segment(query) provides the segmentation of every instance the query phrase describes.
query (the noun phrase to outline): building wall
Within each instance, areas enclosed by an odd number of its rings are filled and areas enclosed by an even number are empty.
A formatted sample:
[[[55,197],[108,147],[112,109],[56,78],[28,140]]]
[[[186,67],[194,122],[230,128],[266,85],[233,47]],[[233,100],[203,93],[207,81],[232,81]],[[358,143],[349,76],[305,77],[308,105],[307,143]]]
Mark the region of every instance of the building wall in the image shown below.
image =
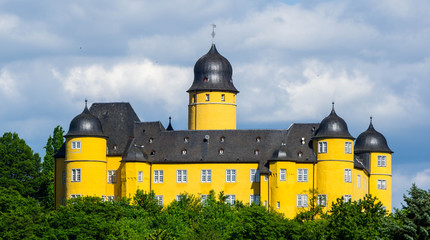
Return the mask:
[[[213,91],[200,91],[198,92],[192,92],[189,94],[188,117],[188,130],[209,130],[232,129],[236,129],[236,93]],[[209,96],[209,100],[207,100],[207,95]]]
[[[63,204],[63,197],[65,198],[66,193],[65,190],[66,177],[65,166],[65,158],[56,158],[55,161],[55,174],[54,183],[55,191],[54,189],[55,195],[54,207],[56,207]],[[64,177],[64,182],[63,180]]]
[[[391,211],[391,200],[392,190],[391,186],[392,182],[391,167],[391,154],[387,153],[381,153],[375,152],[370,154],[370,173],[371,171],[369,182],[369,193],[377,197],[381,201],[388,211]],[[378,166],[378,156],[386,156],[386,162],[385,166]],[[378,181],[385,181],[385,189],[378,189]]]

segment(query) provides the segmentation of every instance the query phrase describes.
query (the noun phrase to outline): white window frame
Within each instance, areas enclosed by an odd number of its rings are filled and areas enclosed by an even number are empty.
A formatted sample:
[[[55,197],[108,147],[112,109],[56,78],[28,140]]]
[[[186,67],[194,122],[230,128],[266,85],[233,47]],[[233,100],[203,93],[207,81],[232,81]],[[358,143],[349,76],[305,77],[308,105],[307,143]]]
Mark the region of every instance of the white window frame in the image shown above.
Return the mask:
[[[304,207],[308,207],[308,195],[306,194],[297,194],[297,207],[299,208]]]
[[[281,202],[277,201],[276,206],[277,209],[280,209],[280,203]]]
[[[301,168],[297,169],[297,182],[308,182],[308,169],[306,168]]]
[[[108,195],[110,196],[106,196],[106,201],[108,201],[115,202],[116,200],[116,196],[112,195]]]
[[[210,96],[211,95],[207,94],[205,96],[205,101],[210,101]]]
[[[347,202],[351,200],[352,202],[352,196],[350,195],[344,195],[344,202]]]
[[[153,172],[154,174],[153,179],[153,183],[163,183],[164,181],[164,170],[154,170]]]
[[[179,183],[187,183],[187,170],[177,170],[176,179],[178,184]]]
[[[352,181],[352,169],[345,169],[344,172],[344,181],[348,183],[351,183]]]
[[[82,145],[81,141],[72,141],[71,144],[71,150],[81,150],[82,146]]]
[[[357,188],[361,188],[361,175],[357,175]]]
[[[346,141],[345,144],[345,154],[352,154],[352,142]]]
[[[71,194],[70,197],[70,199],[78,198],[81,197],[81,194]]]
[[[204,183],[211,183],[212,177],[212,170],[210,169],[202,169],[201,172],[201,182]]]
[[[254,203],[258,205],[260,204],[260,195],[250,195],[249,205],[252,205],[250,204]]]
[[[162,206],[163,206],[163,195],[156,195],[155,194],[154,199],[157,200],[159,205]]]
[[[73,168],[75,169],[71,169],[71,182],[81,182],[81,169],[79,168]]]
[[[117,171],[115,170],[107,170],[107,183],[116,183],[117,181]]]
[[[229,194],[231,195],[225,195],[226,197],[225,203],[232,205],[235,205],[236,199],[236,195],[232,194],[234,195]]]
[[[186,195],[182,194],[178,194],[180,195],[176,195],[176,201],[180,201],[182,199],[186,197]]]
[[[318,153],[327,153],[328,151],[328,145],[327,141],[322,141],[324,142],[318,142]]]
[[[260,173],[258,169],[250,169],[250,182],[260,182]]]
[[[327,195],[325,194],[320,194],[318,195],[317,196],[317,202],[318,206],[322,207],[326,207],[327,205]]]
[[[377,167],[386,167],[386,158],[388,158],[384,155],[377,155]]]
[[[143,171],[138,171],[138,182],[143,182]]]
[[[236,169],[226,169],[226,182],[231,183],[237,182],[236,181]]]
[[[225,101],[225,94],[221,94],[221,101]]]
[[[286,178],[287,174],[287,169],[280,169],[280,181],[286,181],[287,177]]]
[[[386,180],[378,179],[377,182],[377,189],[382,190],[386,190],[387,182]]]

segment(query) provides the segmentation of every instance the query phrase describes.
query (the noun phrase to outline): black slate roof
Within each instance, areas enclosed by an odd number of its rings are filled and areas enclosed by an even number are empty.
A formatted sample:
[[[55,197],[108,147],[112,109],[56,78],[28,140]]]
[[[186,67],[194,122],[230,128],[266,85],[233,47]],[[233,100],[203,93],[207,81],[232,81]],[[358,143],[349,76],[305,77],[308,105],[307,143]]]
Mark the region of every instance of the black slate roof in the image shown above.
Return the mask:
[[[346,122],[340,117],[337,115],[334,109],[334,104],[333,102],[333,107],[331,112],[328,116],[323,119],[318,128],[315,135],[315,138],[339,138],[354,139],[349,132],[348,129]]]
[[[357,153],[370,152],[374,152],[393,153],[393,152],[388,146],[386,139],[382,134],[375,130],[372,123],[372,119],[371,118],[370,123],[368,129],[364,132],[359,135],[355,143],[354,152]]]
[[[87,103],[85,103],[85,107],[82,113],[78,115],[72,120],[70,124],[68,133],[64,136],[67,137],[92,136],[101,137],[106,137],[106,136],[103,131],[102,125],[100,121],[97,117],[90,113],[90,112],[87,107]]]
[[[229,61],[218,52],[214,44],[213,43],[208,53],[201,57],[196,63],[194,67],[194,80],[192,85],[187,92],[196,91],[227,91],[231,92],[238,93],[238,91],[233,84],[232,76],[233,70],[231,65]]]
[[[134,123],[140,121],[134,110],[129,103],[123,102],[113,102],[111,103],[93,103],[90,109],[90,112],[99,119],[103,127],[104,132],[108,137],[107,141],[108,155],[113,156],[121,156],[123,153],[127,144],[128,140],[134,136],[133,132],[134,128]]]

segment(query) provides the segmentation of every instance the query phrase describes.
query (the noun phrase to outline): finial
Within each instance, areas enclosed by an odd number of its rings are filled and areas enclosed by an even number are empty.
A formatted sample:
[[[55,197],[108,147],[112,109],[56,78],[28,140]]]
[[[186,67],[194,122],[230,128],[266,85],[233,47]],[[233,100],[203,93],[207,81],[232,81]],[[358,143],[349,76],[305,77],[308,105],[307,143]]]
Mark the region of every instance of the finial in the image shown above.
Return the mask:
[[[216,27],[215,23],[214,25],[213,23],[212,26],[213,30],[211,35],[212,35],[212,43],[214,43],[215,31],[214,30]]]
[[[373,117],[371,115],[370,117],[370,124],[372,124],[372,121]]]
[[[171,116],[169,116],[169,125],[171,122]]]
[[[87,108],[87,104],[88,100],[86,98],[85,100],[85,108]]]
[[[334,106],[335,104],[333,100],[332,105],[332,110],[334,110]]]

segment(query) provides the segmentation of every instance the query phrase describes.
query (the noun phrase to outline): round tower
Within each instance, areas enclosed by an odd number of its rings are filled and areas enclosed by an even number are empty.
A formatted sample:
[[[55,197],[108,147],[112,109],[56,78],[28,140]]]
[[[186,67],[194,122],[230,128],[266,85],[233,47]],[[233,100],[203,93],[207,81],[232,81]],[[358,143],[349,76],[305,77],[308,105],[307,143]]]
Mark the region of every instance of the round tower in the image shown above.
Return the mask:
[[[353,142],[354,139],[349,132],[346,122],[336,114],[333,103],[332,111],[327,117],[322,120],[313,138],[314,145],[313,145],[315,153],[317,157],[317,170],[316,183],[319,201],[329,204],[342,196],[347,200],[352,199],[353,191],[353,175],[354,165]]]
[[[90,113],[87,107],[87,103],[85,103],[84,111],[73,119],[70,124],[69,131],[65,136],[66,140],[65,144],[66,148],[65,160],[66,168],[66,176],[65,180],[66,190],[66,199],[82,196],[94,196],[101,197],[106,194],[107,179],[106,164],[106,153],[107,145],[106,141],[107,137],[103,132],[101,123],[99,119]]]
[[[218,52],[213,43],[209,52],[200,58],[196,63],[194,67],[194,80],[192,85],[188,90],[189,95],[188,116],[188,130],[208,130],[231,129],[236,129],[236,95],[238,91],[233,84],[232,75],[233,70],[229,61]]]
[[[374,129],[371,116],[369,126],[367,130],[359,135],[355,143],[355,153],[364,163],[368,168],[370,175],[368,185],[369,193],[378,198],[383,204],[387,211],[391,211],[391,197],[392,191],[391,184],[392,180],[391,169],[391,155],[393,152],[388,146],[386,139],[383,135]]]

